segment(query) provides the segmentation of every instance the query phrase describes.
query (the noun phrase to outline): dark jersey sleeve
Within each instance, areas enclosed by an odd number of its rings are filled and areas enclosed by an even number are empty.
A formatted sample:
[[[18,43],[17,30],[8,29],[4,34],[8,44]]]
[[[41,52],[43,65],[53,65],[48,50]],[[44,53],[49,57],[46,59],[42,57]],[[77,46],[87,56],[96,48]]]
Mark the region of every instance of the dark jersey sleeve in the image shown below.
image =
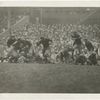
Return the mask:
[[[89,51],[94,50],[94,47],[90,41],[86,41],[85,44],[86,47]]]
[[[7,46],[9,47],[17,40],[15,39],[9,38],[7,42]]]
[[[81,45],[82,43],[81,39],[79,38],[80,39],[75,39],[74,43],[72,44],[75,45]]]
[[[43,42],[43,44],[45,47],[49,47],[50,43],[51,42],[53,41],[49,39],[45,39]]]

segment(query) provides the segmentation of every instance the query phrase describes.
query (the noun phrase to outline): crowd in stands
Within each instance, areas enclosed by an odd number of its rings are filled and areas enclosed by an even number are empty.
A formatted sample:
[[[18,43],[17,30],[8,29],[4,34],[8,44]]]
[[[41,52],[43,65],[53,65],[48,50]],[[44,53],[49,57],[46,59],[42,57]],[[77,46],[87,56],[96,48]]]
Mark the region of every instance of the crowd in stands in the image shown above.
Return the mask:
[[[1,57],[1,62],[5,62],[22,63],[31,63],[29,62],[36,63],[62,63],[79,64],[83,64],[81,65],[87,64],[94,65],[98,65],[100,53],[100,46],[99,42],[100,35],[99,37],[100,31],[98,25],[87,25],[61,24],[46,25],[42,24],[28,24],[23,27],[23,30],[15,30],[12,32],[12,36],[8,38],[7,43],[7,47],[4,51],[4,55],[5,56]]]

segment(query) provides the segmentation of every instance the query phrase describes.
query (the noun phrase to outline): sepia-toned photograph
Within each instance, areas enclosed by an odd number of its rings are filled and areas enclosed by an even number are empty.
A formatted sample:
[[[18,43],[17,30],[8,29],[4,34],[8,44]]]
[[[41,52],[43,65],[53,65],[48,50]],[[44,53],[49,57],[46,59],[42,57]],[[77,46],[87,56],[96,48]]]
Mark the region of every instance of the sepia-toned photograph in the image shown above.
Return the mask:
[[[42,6],[34,7],[8,7],[0,7],[0,93],[100,93],[100,7],[40,7]]]

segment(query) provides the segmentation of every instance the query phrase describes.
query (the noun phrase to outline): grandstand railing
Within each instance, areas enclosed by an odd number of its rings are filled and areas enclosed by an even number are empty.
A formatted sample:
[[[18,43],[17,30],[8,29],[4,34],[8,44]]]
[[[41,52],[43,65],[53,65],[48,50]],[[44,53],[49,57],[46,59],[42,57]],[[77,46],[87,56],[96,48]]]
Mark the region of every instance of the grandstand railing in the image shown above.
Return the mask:
[[[11,25],[11,31],[16,30],[22,30],[24,28],[22,28],[24,25],[29,23],[29,16],[23,16],[23,18],[22,18],[13,25]],[[8,32],[8,28],[5,32],[0,33],[0,44],[2,45],[6,45],[6,41],[7,39],[10,35],[9,30]]]

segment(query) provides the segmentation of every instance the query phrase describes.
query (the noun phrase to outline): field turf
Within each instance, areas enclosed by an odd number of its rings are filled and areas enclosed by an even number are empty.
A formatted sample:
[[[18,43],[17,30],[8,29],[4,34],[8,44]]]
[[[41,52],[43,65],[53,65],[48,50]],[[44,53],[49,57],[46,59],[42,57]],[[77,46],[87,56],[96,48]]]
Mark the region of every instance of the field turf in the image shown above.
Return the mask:
[[[1,63],[0,66],[0,92],[3,93],[100,93],[100,66],[85,66],[75,65],[57,64],[17,64]]]

